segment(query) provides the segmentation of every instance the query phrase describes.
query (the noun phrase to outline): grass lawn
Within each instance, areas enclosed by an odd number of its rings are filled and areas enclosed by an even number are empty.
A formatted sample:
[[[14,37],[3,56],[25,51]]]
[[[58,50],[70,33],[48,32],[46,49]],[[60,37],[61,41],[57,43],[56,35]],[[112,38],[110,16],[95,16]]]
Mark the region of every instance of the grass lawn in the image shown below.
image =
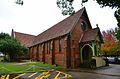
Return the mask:
[[[45,70],[47,69],[37,68],[30,67],[17,65],[3,63],[0,63],[0,74],[4,74],[17,73],[21,72],[20,73],[22,72],[33,71],[38,71]]]
[[[33,62],[29,63],[25,63],[28,65],[34,65],[39,66],[50,67],[55,68],[53,67],[60,68],[65,68],[62,66],[58,65],[58,66],[50,64],[45,64],[41,62]]]

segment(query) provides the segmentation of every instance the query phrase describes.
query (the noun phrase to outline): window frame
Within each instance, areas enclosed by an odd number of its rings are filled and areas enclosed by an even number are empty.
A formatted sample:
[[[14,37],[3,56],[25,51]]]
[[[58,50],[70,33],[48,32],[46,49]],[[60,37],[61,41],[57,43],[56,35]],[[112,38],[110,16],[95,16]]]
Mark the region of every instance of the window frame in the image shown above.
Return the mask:
[[[62,41],[63,40],[59,39],[59,53],[62,53]]]
[[[86,27],[86,23],[83,21],[81,21],[81,24],[80,22],[82,30],[85,31],[87,26]]]

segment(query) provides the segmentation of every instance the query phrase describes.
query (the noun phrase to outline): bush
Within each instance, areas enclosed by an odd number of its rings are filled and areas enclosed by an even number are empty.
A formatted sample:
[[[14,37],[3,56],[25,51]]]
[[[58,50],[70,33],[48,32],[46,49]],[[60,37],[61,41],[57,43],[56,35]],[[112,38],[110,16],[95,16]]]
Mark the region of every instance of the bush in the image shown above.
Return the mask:
[[[3,59],[3,62],[20,62],[20,59],[14,58],[16,59],[11,59],[7,56],[6,55]]]
[[[3,61],[5,62],[9,62],[10,61],[9,57],[5,56],[4,55]]]
[[[11,59],[10,62],[20,62],[20,59]]]
[[[81,67],[86,68],[95,69],[96,67],[96,60],[94,59],[90,59],[92,60],[84,60],[82,64],[81,63]]]

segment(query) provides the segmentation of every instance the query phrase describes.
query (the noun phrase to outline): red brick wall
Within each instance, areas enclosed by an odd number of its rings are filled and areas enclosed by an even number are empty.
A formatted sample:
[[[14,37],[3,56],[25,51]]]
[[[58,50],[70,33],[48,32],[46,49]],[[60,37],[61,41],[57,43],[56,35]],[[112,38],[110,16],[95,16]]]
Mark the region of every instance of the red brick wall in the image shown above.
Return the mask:
[[[62,65],[66,67],[66,58],[67,60],[66,55],[65,45],[66,41],[65,43],[65,37],[61,37],[61,38],[57,39],[54,41],[55,47],[55,64],[57,64]],[[61,52],[59,52],[59,39],[62,41],[62,48]]]
[[[62,36],[64,37],[60,37],[56,39],[49,41],[45,42],[44,45],[43,44],[40,44],[35,46],[29,49],[31,50],[30,53],[30,57],[32,58],[36,58],[41,62],[50,63],[48,64],[53,64],[62,65],[66,67],[68,66],[67,61],[68,58],[65,58],[69,56],[66,54],[68,54],[70,53],[66,51],[68,51],[67,46],[68,48],[67,43],[68,43],[66,39],[67,39],[67,36]],[[60,53],[59,50],[59,41],[60,39],[62,43],[62,47],[61,45],[62,48],[62,50]],[[50,43],[50,44],[47,48],[48,43]],[[42,45],[44,46],[42,48]],[[49,46],[49,51],[48,49]]]
[[[86,26],[86,30],[90,29],[90,27],[88,23],[88,21],[86,21],[86,19],[83,15],[82,19],[79,20],[77,24],[76,24],[74,29],[73,30],[71,34],[71,45],[72,43],[71,50],[71,66],[74,68],[80,65],[80,46],[79,41],[81,36],[83,32],[82,27],[81,29],[81,24],[79,24],[83,21],[84,21],[87,27]]]

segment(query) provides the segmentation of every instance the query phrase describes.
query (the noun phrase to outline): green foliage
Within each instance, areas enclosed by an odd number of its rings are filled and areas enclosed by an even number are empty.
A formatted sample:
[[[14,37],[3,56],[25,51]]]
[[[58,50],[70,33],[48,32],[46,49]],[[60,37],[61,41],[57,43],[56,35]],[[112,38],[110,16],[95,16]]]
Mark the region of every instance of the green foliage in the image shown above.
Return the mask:
[[[9,36],[9,35],[4,33],[0,33],[0,52],[1,52],[6,55],[9,55],[10,59],[16,58],[14,57],[17,55],[24,55],[28,52],[28,48],[27,48],[23,46],[21,46],[20,40],[19,42],[16,38]]]
[[[3,61],[5,59],[2,57],[0,57],[0,61]]]
[[[110,6],[108,7],[115,8],[120,8],[120,0],[96,0],[98,4],[102,6],[103,7]]]
[[[115,16],[117,21],[118,21],[118,24],[117,24],[120,29],[120,9],[118,9],[117,11],[116,9],[114,16]]]
[[[8,56],[4,56],[3,61],[5,62],[9,62],[10,61]]]
[[[24,4],[23,0],[16,0],[16,4],[23,5]]]
[[[57,0],[57,4],[60,9],[62,9],[62,14],[65,15],[69,15],[73,14],[75,12],[74,7],[73,8],[72,3],[76,0]],[[93,0],[95,1],[100,5],[102,6],[100,7],[104,7],[108,6],[112,8],[118,8],[119,10],[120,6],[120,1],[118,0]],[[81,0],[82,3],[80,4],[83,5],[83,3],[87,2],[89,0]],[[72,12],[73,12],[73,13],[72,13]]]
[[[116,37],[119,41],[120,43],[120,27],[118,29],[117,27],[115,31],[116,33]]]
[[[75,13],[74,7],[72,7],[72,4],[73,0],[57,0],[57,6],[62,10],[62,14],[65,15],[71,15]]]
[[[0,39],[5,39],[10,37],[9,34],[3,33],[3,31],[0,35]]]

